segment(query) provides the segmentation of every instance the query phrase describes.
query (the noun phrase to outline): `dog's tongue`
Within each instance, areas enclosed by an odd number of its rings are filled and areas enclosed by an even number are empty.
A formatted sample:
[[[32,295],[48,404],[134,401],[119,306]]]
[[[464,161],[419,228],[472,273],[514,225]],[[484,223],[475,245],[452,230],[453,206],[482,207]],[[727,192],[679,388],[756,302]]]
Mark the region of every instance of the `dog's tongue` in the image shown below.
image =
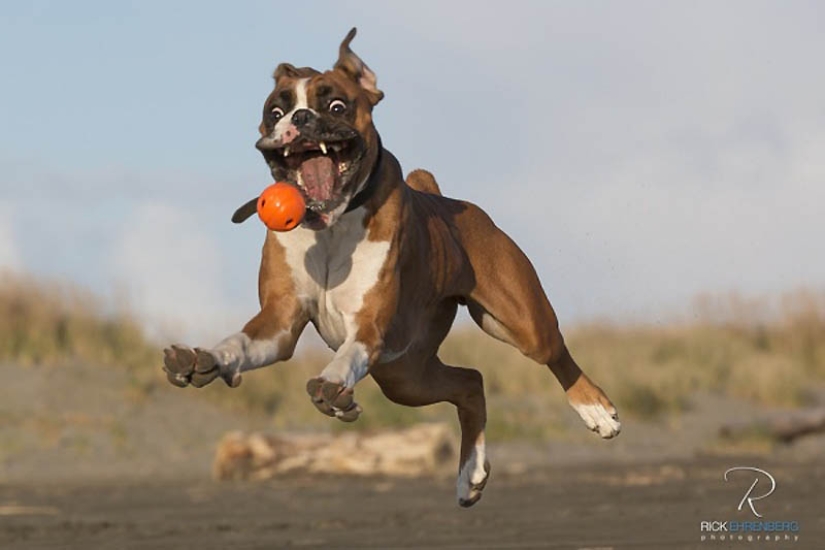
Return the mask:
[[[306,192],[310,200],[322,202],[330,200],[333,192],[336,174],[334,163],[331,158],[325,155],[320,155],[304,161],[301,165],[299,169]]]

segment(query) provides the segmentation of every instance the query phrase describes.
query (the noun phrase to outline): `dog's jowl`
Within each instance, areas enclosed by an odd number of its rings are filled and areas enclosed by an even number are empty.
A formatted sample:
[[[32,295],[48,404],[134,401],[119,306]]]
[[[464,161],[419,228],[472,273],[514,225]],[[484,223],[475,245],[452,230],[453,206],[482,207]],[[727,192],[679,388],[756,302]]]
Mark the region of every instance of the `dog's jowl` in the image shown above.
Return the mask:
[[[280,64],[275,71],[275,88],[265,100],[257,144],[275,180],[294,184],[305,197],[308,209],[302,225],[289,233],[267,232],[259,278],[260,311],[242,329],[210,349],[175,345],[165,350],[164,366],[171,384],[200,387],[221,376],[232,388],[240,384],[242,372],[289,359],[304,328],[310,321],[336,355],[305,387],[313,404],[323,413],[349,423],[362,412],[355,398],[354,388],[364,376],[372,376],[389,399],[402,405],[421,406],[448,400],[457,407],[462,433],[457,492],[459,504],[468,507],[479,500],[491,470],[485,451],[486,406],[482,378],[477,370],[443,364],[437,350],[450,329],[459,305],[465,305],[476,323],[491,336],[512,345],[541,365],[547,365],[565,390],[569,402],[590,429],[609,439],[620,431],[616,410],[604,393],[581,370],[567,350],[553,310],[527,257],[477,205],[444,197],[431,173],[416,169],[404,181],[398,161],[382,144],[372,120],[372,110],[383,98],[373,71],[350,49],[354,28],[341,44],[337,63],[326,72]],[[243,206],[232,219],[243,222],[255,209]]]

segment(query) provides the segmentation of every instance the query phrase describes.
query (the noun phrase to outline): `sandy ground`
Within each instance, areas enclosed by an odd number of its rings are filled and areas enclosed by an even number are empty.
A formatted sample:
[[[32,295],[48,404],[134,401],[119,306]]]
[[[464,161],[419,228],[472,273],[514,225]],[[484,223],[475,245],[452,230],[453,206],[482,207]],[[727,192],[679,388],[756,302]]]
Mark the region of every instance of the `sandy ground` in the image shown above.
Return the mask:
[[[713,458],[645,465],[571,466],[492,478],[483,500],[472,509],[461,509],[454,503],[451,479],[404,480],[339,478],[281,479],[263,483],[219,483],[203,479],[175,480],[39,483],[15,483],[3,486],[0,501],[0,548],[155,549],[163,548],[236,549],[296,547],[351,548],[528,548],[616,549],[761,548],[822,549],[825,545],[825,465],[774,463],[742,457]],[[748,475],[727,484],[721,477],[728,467],[757,462],[777,479],[777,492],[757,504],[766,521],[797,521],[799,541],[700,541],[700,521],[754,520],[750,512],[735,510],[751,481]]]
[[[203,549],[308,547],[341,548],[555,548],[589,549],[744,548],[824,549],[825,538],[825,434],[803,439],[789,446],[771,446],[762,441],[735,446],[717,439],[719,425],[731,419],[750,419],[761,413],[753,406],[713,396],[697,396],[692,411],[668,421],[646,423],[625,419],[621,437],[605,443],[584,429],[572,411],[565,411],[573,429],[548,442],[491,442],[492,476],[481,503],[466,511],[455,504],[453,464],[445,475],[419,480],[336,478],[281,478],[263,483],[220,483],[210,480],[210,466],[217,441],[230,429],[273,431],[269,418],[227,412],[202,400],[184,399],[175,388],[160,390],[145,398],[134,397],[122,372],[85,368],[28,368],[0,363],[4,384],[0,392],[0,550],[23,548],[64,549]],[[722,480],[725,469],[743,465],[763,467],[776,476],[777,492],[758,503],[766,521],[799,521],[799,541],[700,541],[700,521],[755,520],[750,513],[735,510],[753,479]]]

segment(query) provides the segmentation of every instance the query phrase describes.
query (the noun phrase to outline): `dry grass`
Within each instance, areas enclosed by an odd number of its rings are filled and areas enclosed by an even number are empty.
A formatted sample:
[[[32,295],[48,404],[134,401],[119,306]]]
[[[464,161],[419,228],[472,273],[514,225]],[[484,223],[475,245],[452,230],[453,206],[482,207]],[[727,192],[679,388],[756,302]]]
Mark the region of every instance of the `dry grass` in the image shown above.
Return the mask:
[[[40,281],[0,272],[0,360],[17,363],[23,366],[42,365],[64,365],[75,361],[103,365],[114,365],[127,369],[135,389],[141,392],[151,391],[157,382],[145,368],[157,359],[157,349],[147,341],[140,326],[128,313],[115,311],[109,313],[96,295],[72,285]]]
[[[567,343],[580,365],[610,394],[623,414],[652,420],[688,409],[695,391],[713,392],[768,406],[801,406],[812,400],[812,389],[825,383],[825,294],[800,290],[777,299],[747,300],[737,296],[700,297],[691,309],[690,319],[659,325],[592,324],[567,330]],[[71,287],[41,283],[8,276],[0,277],[0,361],[70,366],[74,361],[127,368],[134,383],[130,391],[149,392],[166,384],[160,371],[161,347],[147,342],[136,322],[126,313],[108,313],[94,296]],[[535,364],[507,346],[489,338],[474,327],[458,327],[443,345],[441,356],[449,364],[477,367],[484,375],[491,413],[489,427],[491,438],[565,436],[563,393],[546,367]],[[311,407],[302,389],[307,379],[317,374],[329,359],[330,353],[309,352],[287,363],[247,374],[240,388],[231,391],[217,383],[201,390],[185,390],[181,397],[206,398],[224,407],[270,415],[277,427],[368,430],[386,426],[404,426],[423,420],[454,418],[454,409],[447,404],[415,410],[391,404],[369,378],[359,385],[356,395],[366,412],[352,427],[328,420]]]

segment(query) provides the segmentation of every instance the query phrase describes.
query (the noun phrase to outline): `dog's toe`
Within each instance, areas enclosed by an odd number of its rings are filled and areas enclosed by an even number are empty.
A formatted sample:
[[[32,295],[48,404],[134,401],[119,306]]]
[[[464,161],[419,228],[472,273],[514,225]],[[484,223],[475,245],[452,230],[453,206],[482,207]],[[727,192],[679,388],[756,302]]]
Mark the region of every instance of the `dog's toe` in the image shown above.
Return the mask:
[[[618,435],[621,430],[621,424],[618,419],[618,415],[615,409],[611,407],[608,408],[600,403],[594,403],[590,404],[571,404],[578,413],[589,429],[597,433],[604,439],[610,439]]]
[[[198,373],[207,373],[213,370],[218,370],[218,365],[215,356],[211,353],[201,348],[195,348],[194,352],[196,357],[195,371]]]
[[[193,350],[184,346],[176,345],[172,345],[171,347],[164,350],[164,365],[167,371],[177,375],[188,376],[194,371],[196,357]]]
[[[358,419],[362,411],[361,407],[356,404],[348,410],[335,410],[335,417],[344,422],[353,422]]]
[[[185,387],[189,385],[191,376],[195,368],[196,357],[194,351],[184,346],[176,345],[172,345],[171,347],[164,349],[164,363],[163,370],[166,372],[168,381],[178,387]]]
[[[328,416],[335,416],[331,406],[324,398],[322,392],[322,387],[325,381],[319,378],[315,378],[310,380],[309,380],[306,386],[306,390],[313,404],[319,411]]]
[[[170,372],[166,371],[167,380],[172,384],[176,386],[181,388],[185,388],[189,384],[188,380]]]
[[[204,386],[208,384],[214,380],[218,375],[218,370],[213,370],[213,371],[205,373],[196,372],[191,375],[190,382],[193,387],[199,388]]]

